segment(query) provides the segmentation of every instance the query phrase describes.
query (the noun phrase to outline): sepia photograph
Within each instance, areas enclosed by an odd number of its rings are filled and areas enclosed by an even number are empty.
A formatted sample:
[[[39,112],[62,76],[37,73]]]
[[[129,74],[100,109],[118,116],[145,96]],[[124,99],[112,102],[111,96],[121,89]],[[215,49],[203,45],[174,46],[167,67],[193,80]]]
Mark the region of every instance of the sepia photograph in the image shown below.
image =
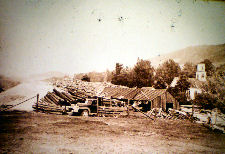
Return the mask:
[[[120,153],[124,154],[161,153],[225,153],[225,0],[219,0],[0,0],[0,154],[19,154],[23,153],[46,154],[79,154]]]

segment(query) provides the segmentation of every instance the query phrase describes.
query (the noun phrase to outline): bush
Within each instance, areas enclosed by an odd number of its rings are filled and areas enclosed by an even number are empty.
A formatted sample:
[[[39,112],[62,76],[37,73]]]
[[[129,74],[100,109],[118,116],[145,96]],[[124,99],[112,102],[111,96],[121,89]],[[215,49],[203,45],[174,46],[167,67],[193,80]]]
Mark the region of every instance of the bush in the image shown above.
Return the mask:
[[[84,75],[81,80],[84,81],[90,82],[90,77],[87,76],[89,75]]]
[[[217,107],[217,102],[216,98],[207,93],[201,93],[203,94],[198,94],[195,98],[193,102],[193,103],[202,107],[205,109],[212,109]]]

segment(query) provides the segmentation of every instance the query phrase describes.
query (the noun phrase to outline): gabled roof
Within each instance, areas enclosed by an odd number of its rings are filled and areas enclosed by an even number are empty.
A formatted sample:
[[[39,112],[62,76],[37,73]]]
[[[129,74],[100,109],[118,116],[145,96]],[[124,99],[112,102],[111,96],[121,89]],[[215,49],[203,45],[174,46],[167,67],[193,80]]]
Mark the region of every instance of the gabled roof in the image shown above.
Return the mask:
[[[196,88],[201,89],[202,85],[203,85],[204,81],[199,81],[198,79],[194,78],[189,78],[188,80],[190,83],[190,88]]]
[[[130,97],[130,95],[128,95],[136,89],[128,88],[120,88],[118,89],[116,94],[115,94],[111,96],[115,98],[126,99],[130,99],[126,97]]]
[[[129,88],[113,87],[105,87],[104,89],[100,94],[101,97],[113,97],[117,96],[117,98],[119,94],[124,94],[127,90],[128,92]]]
[[[161,95],[166,92],[166,89],[141,89],[141,90],[134,98],[134,100],[150,100],[150,101],[156,98],[156,97]]]
[[[134,97],[142,90],[138,88],[132,88],[132,91],[126,95],[125,96],[126,99],[134,99]]]
[[[111,97],[123,99],[131,99],[136,95],[139,90],[140,89],[133,88],[129,88],[113,87],[105,87],[107,88],[103,88],[105,89],[101,92],[100,97]]]
[[[112,97],[122,99],[142,100],[152,100],[156,98],[156,97],[161,95],[165,93],[166,91],[166,89],[155,89],[151,87],[144,87],[140,89],[138,88],[124,88],[116,87],[118,88],[106,87],[101,94],[102,97]]]

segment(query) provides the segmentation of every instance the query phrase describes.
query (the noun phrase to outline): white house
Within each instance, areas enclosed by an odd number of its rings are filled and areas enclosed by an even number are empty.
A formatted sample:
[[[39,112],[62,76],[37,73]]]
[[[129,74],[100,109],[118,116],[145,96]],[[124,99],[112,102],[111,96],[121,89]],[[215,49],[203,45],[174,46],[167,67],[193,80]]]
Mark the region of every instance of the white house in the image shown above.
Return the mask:
[[[198,64],[197,67],[196,78],[188,78],[189,83],[190,81],[190,86],[189,90],[186,91],[188,100],[193,100],[197,94],[202,93],[201,86],[206,80],[205,64]],[[178,77],[175,77],[171,83],[170,87],[175,87],[179,79]]]
[[[198,80],[198,79],[193,78],[189,78],[188,80],[190,83],[190,87],[188,91],[187,89],[187,96],[188,100],[193,100],[197,94],[203,93],[202,92],[201,87],[202,83],[203,82]]]

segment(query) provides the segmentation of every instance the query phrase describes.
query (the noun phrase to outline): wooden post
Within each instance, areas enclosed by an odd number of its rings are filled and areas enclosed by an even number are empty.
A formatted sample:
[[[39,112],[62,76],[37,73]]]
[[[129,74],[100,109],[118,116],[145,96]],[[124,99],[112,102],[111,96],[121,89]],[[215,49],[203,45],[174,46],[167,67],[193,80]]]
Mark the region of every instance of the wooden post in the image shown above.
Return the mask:
[[[99,113],[98,112],[99,105],[98,96],[97,99],[97,117]]]
[[[39,94],[37,94],[37,99],[36,108],[36,112],[38,112],[38,108],[39,98]]]
[[[129,116],[129,108],[130,100],[128,98],[127,110],[127,116]]]
[[[110,103],[110,107],[112,107],[112,98],[111,96]]]
[[[165,102],[164,111],[166,111],[167,98],[167,90],[165,93]],[[174,108],[174,107],[173,106],[173,108]]]
[[[153,109],[153,105],[152,107],[153,104],[151,99],[150,104],[151,102],[151,109]]]
[[[216,126],[217,118],[217,107],[215,111],[216,112],[215,115],[215,124]]]

